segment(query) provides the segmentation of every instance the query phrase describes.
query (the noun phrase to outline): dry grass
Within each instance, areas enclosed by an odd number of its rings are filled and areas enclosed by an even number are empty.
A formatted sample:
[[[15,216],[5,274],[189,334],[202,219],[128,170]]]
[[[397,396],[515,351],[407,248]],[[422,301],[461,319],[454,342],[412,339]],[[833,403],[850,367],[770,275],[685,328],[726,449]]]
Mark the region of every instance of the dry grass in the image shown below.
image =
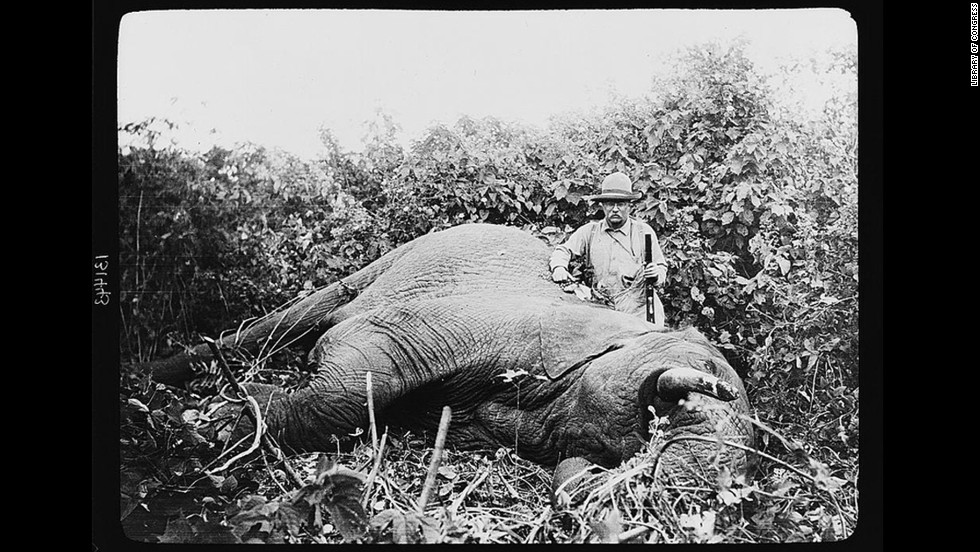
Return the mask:
[[[409,433],[398,435],[385,434],[381,441],[385,444],[380,464],[370,441],[348,453],[330,455],[339,463],[368,477],[374,469],[376,474],[361,496],[370,529],[358,542],[518,544],[539,543],[767,543],[838,540],[848,537],[856,523],[857,507],[854,483],[828,475],[826,465],[798,454],[792,463],[773,457],[759,459],[764,468],[756,471],[756,479],[733,475],[723,468],[708,476],[677,482],[655,472],[657,443],[616,469],[584,474],[583,483],[560,495],[555,504],[550,497],[551,470],[518,458],[510,449],[475,451],[445,450],[428,507],[421,515],[417,511],[433,450],[423,438]],[[293,542],[340,543],[346,541],[327,516],[320,532],[293,538]],[[305,479],[313,480],[318,455],[302,455],[289,459]],[[267,479],[259,492],[276,496],[289,483],[281,471],[276,482]]]

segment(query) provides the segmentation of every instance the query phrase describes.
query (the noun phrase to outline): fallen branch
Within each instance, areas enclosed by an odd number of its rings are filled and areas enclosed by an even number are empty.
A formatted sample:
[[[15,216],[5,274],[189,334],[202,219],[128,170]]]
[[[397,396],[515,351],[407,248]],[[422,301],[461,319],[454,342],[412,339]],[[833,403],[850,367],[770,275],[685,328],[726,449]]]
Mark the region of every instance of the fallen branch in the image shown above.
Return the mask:
[[[450,507],[449,512],[454,515],[469,494],[474,490],[488,477],[492,470],[492,465],[487,465],[475,479],[470,482],[467,486],[453,502]]]
[[[623,543],[646,533],[653,530],[653,528],[644,525],[635,528],[628,531],[623,532],[616,536],[617,543]]]
[[[550,505],[546,505],[544,509],[539,517],[532,524],[532,529],[523,541],[524,544],[532,544],[535,538],[548,519],[554,514]]]
[[[231,453],[234,449],[243,444],[248,440],[247,436],[239,439],[233,444],[226,446],[226,449],[222,452],[209,463],[210,466],[216,463],[224,457]]]
[[[428,472],[417,507],[418,513],[423,513],[435,484],[437,473],[440,466],[449,425],[451,418],[451,408],[446,405],[443,409],[430,464]]]
[[[520,501],[521,497],[511,484],[507,481],[507,477],[499,474],[500,475],[500,479],[511,495],[515,500]]]
[[[203,337],[217,360],[223,375],[237,397],[247,399],[252,407],[251,411],[246,408],[245,413],[249,416],[255,430],[255,439],[252,446],[245,453],[238,455],[217,470],[213,470],[212,473],[226,469],[232,462],[241,458],[252,452],[257,448],[256,443],[260,445],[278,461],[282,464],[284,470],[298,486],[302,487],[305,483],[292,467],[281,451],[264,431],[264,424],[258,404],[237,381],[222,353],[216,342],[209,338]]]
[[[257,402],[252,396],[245,396],[246,399],[252,408],[256,420],[255,425],[254,440],[247,450],[232,457],[221,466],[208,472],[209,476],[223,471],[242,458],[247,456],[256,450],[261,446],[264,429],[260,424],[264,423],[259,412],[259,407]]]
[[[370,497],[370,493],[375,479],[379,471],[382,461],[387,438],[387,430],[382,435],[379,447],[375,452],[374,463],[373,467],[364,485],[364,492],[362,501],[362,505],[366,510],[368,505],[367,503]]]
[[[372,440],[372,451],[376,454],[378,450],[378,439],[375,418],[374,404],[373,399],[372,376],[372,372],[368,371],[366,375],[366,383],[367,401],[370,431]]]

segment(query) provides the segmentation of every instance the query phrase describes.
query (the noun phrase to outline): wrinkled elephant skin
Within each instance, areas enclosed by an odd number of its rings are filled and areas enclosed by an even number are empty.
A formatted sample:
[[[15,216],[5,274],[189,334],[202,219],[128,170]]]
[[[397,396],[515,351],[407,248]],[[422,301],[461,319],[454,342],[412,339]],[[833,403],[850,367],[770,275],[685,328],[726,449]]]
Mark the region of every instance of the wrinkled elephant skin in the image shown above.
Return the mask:
[[[551,249],[535,237],[513,228],[488,225],[465,225],[421,237],[379,259],[361,271],[298,302],[222,344],[256,349],[268,341],[289,342],[312,332],[319,336],[309,354],[317,373],[308,386],[289,394],[265,385],[247,386],[263,407],[271,434],[284,448],[300,451],[336,451],[336,440],[368,426],[366,375],[370,371],[378,425],[435,432],[443,405],[453,409],[448,441],[459,448],[511,446],[523,457],[550,466],[566,458],[581,457],[604,466],[614,466],[639,451],[650,437],[651,408],[666,423],[667,435],[702,435],[750,444],[753,432],[745,420],[749,410],[742,382],[717,349],[695,330],[667,331],[633,315],[581,302],[551,282],[546,268]],[[154,365],[156,378],[173,384],[190,373],[186,365],[209,356],[200,348]],[[712,455],[713,446],[680,446],[663,461],[685,463],[699,460],[690,456]],[[735,453],[731,461],[739,464],[744,459]]]

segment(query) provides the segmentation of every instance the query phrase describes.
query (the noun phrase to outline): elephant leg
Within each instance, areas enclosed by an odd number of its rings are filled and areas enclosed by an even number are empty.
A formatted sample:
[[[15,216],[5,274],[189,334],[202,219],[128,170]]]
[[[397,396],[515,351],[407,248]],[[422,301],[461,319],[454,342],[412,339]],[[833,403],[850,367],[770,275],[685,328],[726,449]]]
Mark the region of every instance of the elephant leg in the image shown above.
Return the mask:
[[[239,348],[257,356],[268,354],[295,343],[314,332],[321,330],[329,314],[352,298],[351,286],[341,280],[299,301],[279,309],[235,330],[227,330],[216,340],[220,349]],[[195,374],[194,364],[208,364],[214,357],[208,344],[200,344],[173,356],[144,364],[141,369],[147,370],[156,382],[177,386],[193,378]]]
[[[369,286],[410,248],[404,247],[387,254],[356,273],[296,301],[289,303],[262,317],[236,329],[223,331],[217,343],[220,348],[239,348],[257,356],[264,356],[288,346],[317,337],[339,321],[336,311],[353,300],[364,289]],[[178,387],[195,376],[195,365],[208,364],[214,357],[208,344],[200,344],[185,351],[167,358],[143,364],[140,368],[158,382]]]

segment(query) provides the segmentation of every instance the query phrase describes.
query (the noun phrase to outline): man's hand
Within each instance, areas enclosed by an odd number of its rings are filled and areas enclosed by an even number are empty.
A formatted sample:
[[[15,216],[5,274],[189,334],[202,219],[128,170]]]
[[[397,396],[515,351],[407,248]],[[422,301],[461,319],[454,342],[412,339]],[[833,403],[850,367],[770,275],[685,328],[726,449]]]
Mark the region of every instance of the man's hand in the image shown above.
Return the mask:
[[[555,268],[552,272],[552,277],[553,281],[558,283],[565,282],[571,279],[571,275],[566,268],[560,266]]]
[[[651,263],[644,267],[644,279],[653,279],[654,283],[659,284],[663,284],[666,280],[667,270],[665,266]]]

